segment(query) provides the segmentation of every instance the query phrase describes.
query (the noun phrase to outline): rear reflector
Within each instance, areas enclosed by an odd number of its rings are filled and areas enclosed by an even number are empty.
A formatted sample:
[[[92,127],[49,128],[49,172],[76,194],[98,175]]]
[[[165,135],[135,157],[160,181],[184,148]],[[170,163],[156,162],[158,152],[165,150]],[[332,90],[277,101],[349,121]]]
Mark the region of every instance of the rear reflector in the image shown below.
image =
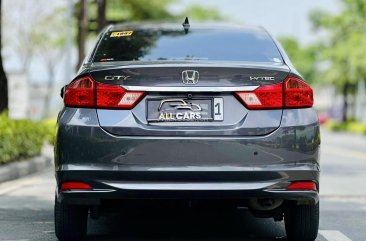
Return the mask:
[[[271,109],[294,108],[305,108],[313,106],[313,94],[312,90],[309,85],[302,80],[298,78],[294,77],[289,77],[282,83],[271,85],[267,85],[261,86],[255,90],[250,92],[235,92],[243,104],[249,109]]]
[[[66,182],[61,185],[61,191],[74,190],[89,190],[93,188],[89,185],[85,183],[81,182]]]
[[[307,190],[316,191],[317,189],[316,183],[311,181],[301,181],[297,182],[294,182],[290,184],[287,188],[289,190]]]
[[[112,109],[132,109],[143,97],[145,93],[143,92],[134,92],[128,91],[121,87],[117,85],[100,84],[95,82],[92,78],[87,76],[76,80],[67,86],[65,90],[64,99],[65,106],[72,107],[76,107]]]

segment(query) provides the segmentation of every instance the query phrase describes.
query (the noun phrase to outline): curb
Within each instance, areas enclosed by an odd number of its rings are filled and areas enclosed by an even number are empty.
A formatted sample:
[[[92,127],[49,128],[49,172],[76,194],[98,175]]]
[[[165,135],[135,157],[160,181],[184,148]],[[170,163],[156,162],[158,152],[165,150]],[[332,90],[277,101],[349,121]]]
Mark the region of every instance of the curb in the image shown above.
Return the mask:
[[[1,166],[0,167],[0,183],[20,178],[24,176],[38,172],[43,170],[52,165],[52,158],[44,156],[37,156],[32,158],[23,160],[24,161],[16,162],[12,163]]]

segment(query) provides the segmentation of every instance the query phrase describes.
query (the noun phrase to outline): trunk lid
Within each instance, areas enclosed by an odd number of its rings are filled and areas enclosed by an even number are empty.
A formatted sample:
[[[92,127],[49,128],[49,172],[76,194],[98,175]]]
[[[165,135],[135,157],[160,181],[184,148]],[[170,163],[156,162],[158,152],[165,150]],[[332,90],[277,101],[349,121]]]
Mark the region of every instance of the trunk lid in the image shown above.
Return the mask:
[[[276,84],[284,81],[289,73],[289,69],[286,65],[278,64],[253,64],[249,63],[237,65],[213,64],[174,64],[144,64],[120,66],[97,65],[89,72],[93,79],[100,83],[119,85],[128,90],[139,91],[145,91],[146,95],[132,110],[117,110],[101,109],[97,110],[100,126],[108,132],[115,135],[128,136],[138,135],[143,136],[257,136],[269,134],[280,126],[282,115],[282,109],[268,110],[248,110],[234,95],[234,91],[253,90],[259,86]],[[159,105],[166,100],[170,103],[168,108],[172,108],[178,105],[180,109],[175,111],[183,111],[176,116],[184,116],[185,112],[190,112],[195,105],[207,107],[206,113],[209,119],[200,121],[169,119],[171,113],[164,113],[162,121],[158,121],[159,115]],[[182,72],[187,71],[198,71],[198,82],[194,84],[186,84],[182,81],[186,78]],[[222,115],[216,119],[216,115],[221,108]],[[189,72],[187,77],[192,77],[193,72]],[[182,110],[185,108],[190,108],[190,110]],[[217,111],[216,103],[219,103]],[[188,102],[190,107],[186,106]]]
[[[267,63],[269,64],[253,64],[250,63],[246,64],[229,65],[221,64],[145,64],[118,66],[110,66],[102,64],[95,66],[90,72],[91,76],[97,81],[102,83],[126,86],[143,86],[166,87],[185,87],[182,81],[182,72],[186,70],[194,70],[199,72],[199,81],[193,86],[198,87],[206,86],[204,87],[253,86],[273,84],[281,82],[286,78],[289,72],[289,68],[283,64]]]

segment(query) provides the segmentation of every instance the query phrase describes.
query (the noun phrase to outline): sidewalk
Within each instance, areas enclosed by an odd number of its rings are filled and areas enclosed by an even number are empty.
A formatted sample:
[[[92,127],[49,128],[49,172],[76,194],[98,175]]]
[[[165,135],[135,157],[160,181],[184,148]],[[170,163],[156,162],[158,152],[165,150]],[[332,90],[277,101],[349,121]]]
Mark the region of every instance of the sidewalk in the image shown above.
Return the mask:
[[[366,190],[364,187],[364,183],[366,183],[366,137],[358,135],[338,132],[335,133],[322,130],[321,135],[321,153],[320,164],[321,168],[320,183],[320,196],[329,199],[340,201],[348,202],[351,200],[359,202],[366,203]]]

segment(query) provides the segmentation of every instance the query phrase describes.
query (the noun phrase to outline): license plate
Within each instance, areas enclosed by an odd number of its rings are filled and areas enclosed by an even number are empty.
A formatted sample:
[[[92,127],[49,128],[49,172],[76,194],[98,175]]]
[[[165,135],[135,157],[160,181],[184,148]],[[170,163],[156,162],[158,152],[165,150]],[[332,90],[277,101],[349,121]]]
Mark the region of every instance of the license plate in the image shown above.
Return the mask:
[[[194,122],[217,121],[223,121],[223,98],[190,99],[180,98],[168,98],[164,99],[147,99],[147,120],[150,122]]]

